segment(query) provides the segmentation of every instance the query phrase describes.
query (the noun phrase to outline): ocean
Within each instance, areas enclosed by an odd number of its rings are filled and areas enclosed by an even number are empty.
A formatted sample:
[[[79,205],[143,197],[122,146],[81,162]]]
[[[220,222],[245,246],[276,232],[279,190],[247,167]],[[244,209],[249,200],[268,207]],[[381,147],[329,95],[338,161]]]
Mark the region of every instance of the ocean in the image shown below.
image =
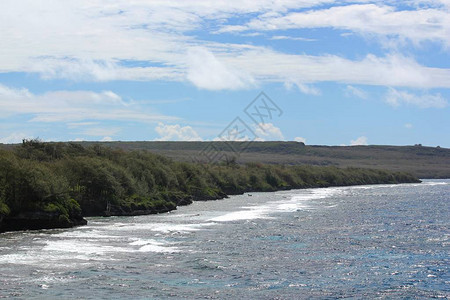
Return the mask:
[[[228,199],[195,203],[166,214],[130,217],[88,218],[88,226],[66,229],[15,232],[0,234],[0,298],[53,299],[297,299],[319,298],[323,299],[346,298],[450,298],[449,254],[450,218],[450,180],[426,180],[420,184],[378,185],[296,190],[267,193],[255,193],[233,196]]]

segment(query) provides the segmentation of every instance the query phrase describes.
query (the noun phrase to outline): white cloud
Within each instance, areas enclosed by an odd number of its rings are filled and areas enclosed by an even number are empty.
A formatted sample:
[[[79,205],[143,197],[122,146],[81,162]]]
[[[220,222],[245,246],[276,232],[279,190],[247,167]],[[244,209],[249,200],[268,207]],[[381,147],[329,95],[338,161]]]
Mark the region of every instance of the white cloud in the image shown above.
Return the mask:
[[[82,124],[88,122],[104,120],[144,122],[156,122],[168,120],[176,120],[177,118],[158,114],[152,111],[148,108],[143,108],[139,104],[132,101],[127,103],[118,95],[111,91],[96,92],[86,91],[53,91],[42,94],[34,94],[25,89],[20,89],[10,88],[4,85],[0,84],[0,106],[2,110],[0,114],[4,116],[23,115],[29,116],[31,122],[67,122],[70,128],[77,124]]]
[[[426,67],[419,64],[412,58],[396,53],[380,57],[370,54],[359,60],[351,60],[333,55],[318,56],[286,54],[262,47],[252,47],[230,51],[223,56],[232,71],[237,66],[243,74],[250,74],[258,82],[281,82],[297,86],[301,92],[314,95],[320,94],[320,90],[312,86],[310,83],[332,81],[342,83],[348,83],[366,85],[410,87],[415,88],[450,88],[450,69],[442,69]],[[226,80],[218,80],[217,88],[243,88],[253,83],[252,79],[246,80],[247,76],[235,78],[232,72],[230,76],[222,76],[234,84],[226,84]],[[203,79],[205,73],[200,73],[199,79]],[[199,85],[204,83],[199,80]],[[227,71],[222,73],[229,74]]]
[[[213,6],[209,1],[134,1],[118,0],[108,4],[99,0],[59,1],[49,0],[39,3],[33,0],[4,0],[0,12],[0,32],[2,32],[2,55],[5,59],[0,62],[0,72],[9,72],[20,71],[41,73],[44,78],[61,78],[89,80],[107,80],[120,79],[145,80],[160,79],[183,80],[186,75],[186,49],[206,43],[185,33],[192,30],[201,29],[207,20],[211,20],[219,25],[236,16],[271,11],[285,11],[290,8],[306,7],[324,2],[324,0],[304,1],[282,0],[275,3],[271,0],[253,1],[227,1],[215,2]],[[131,67],[120,63],[125,60],[148,62],[148,66]]]
[[[403,104],[417,106],[421,108],[444,108],[448,106],[447,100],[443,98],[440,94],[430,95],[432,94],[423,94],[419,95],[411,93],[404,91],[397,90],[393,88],[389,88],[389,90],[386,96],[385,100],[388,104],[392,106],[397,107]]]
[[[311,42],[314,41],[318,41],[315,39],[300,37],[282,36],[276,35],[278,36],[273,36],[272,35],[271,40],[286,40],[303,41]]]
[[[296,83],[297,86],[302,93],[306,94],[313,95],[317,96],[321,94],[321,91],[318,89],[310,85],[300,83]]]
[[[280,129],[271,123],[259,123],[258,125],[254,125],[254,132],[257,137],[256,140],[263,141],[273,140],[276,141],[281,141],[285,140],[284,136]]]
[[[33,66],[41,75],[42,79],[49,79],[60,78],[74,80],[94,80],[103,81],[112,80],[117,77],[118,67],[113,61],[95,61],[87,59],[81,60],[74,60],[45,58],[43,59],[35,60]]]
[[[359,88],[349,85],[347,85],[345,89],[345,92],[346,96],[350,97],[352,96],[363,99],[367,99],[368,97],[367,93],[363,90]]]
[[[315,87],[311,85],[306,84],[290,79],[284,83],[285,88],[286,88],[289,90],[291,90],[294,85],[298,88],[298,90],[304,94],[317,96],[321,94],[321,91]]]
[[[359,137],[355,140],[351,140],[350,142],[350,146],[367,145],[368,145],[368,138],[364,136],[361,136]]]
[[[168,125],[161,123],[159,123],[155,130],[161,137],[154,140],[161,141],[202,141],[202,138],[198,134],[192,127],[188,126],[183,126],[183,127],[178,124],[172,125]]]
[[[233,122],[233,126],[228,128],[226,132],[220,136],[213,139],[213,141],[281,141],[285,140],[284,136],[280,129],[271,123],[260,123],[251,125],[250,132],[244,128],[243,124],[236,123],[235,125]]]
[[[450,47],[450,13],[448,10],[436,8],[410,9],[403,10],[389,5],[384,5],[378,2],[377,4],[372,3],[368,3],[344,5],[338,5],[328,8],[302,11],[266,17],[256,17],[245,25],[233,28],[234,31],[253,30],[280,30],[306,28],[322,28],[326,27],[344,30],[348,30],[365,35],[375,35],[402,40],[408,40],[416,44],[419,44],[425,41],[437,41],[443,43],[446,47]]]
[[[295,136],[294,141],[304,143],[306,144],[306,139],[302,137],[296,137]]]
[[[66,79],[76,81],[100,81],[123,80],[135,80],[139,81],[152,80],[163,80],[180,81],[184,80],[185,72],[181,67],[170,66],[158,67],[154,66],[138,67],[131,67],[123,66],[111,59],[99,59],[95,60],[89,59],[80,59],[52,58],[44,57],[46,58],[32,59],[29,63],[29,68],[24,71],[30,72],[36,72],[40,74],[41,78],[45,80],[56,79]]]
[[[6,136],[0,136],[0,143],[7,144],[17,143],[21,143],[23,139],[30,139],[31,137],[30,135],[23,133],[14,132]]]
[[[103,141],[113,141],[113,139],[111,137],[107,136],[104,137],[100,140]]]
[[[284,54],[265,47],[206,40],[202,40],[191,34],[191,30],[203,30],[218,27],[221,32],[252,29],[248,34],[258,34],[262,31],[295,28],[317,28],[330,27],[370,35],[409,40],[415,43],[433,40],[450,46],[450,24],[449,9],[443,9],[444,1],[423,8],[428,1],[420,1],[420,5],[414,7],[414,1],[409,1],[404,5],[411,5],[412,9],[397,8],[395,2],[361,1],[356,2],[324,0],[306,1],[287,0],[279,1],[266,0],[256,1],[216,1],[213,6],[209,1],[130,1],[120,0],[107,4],[99,0],[59,1],[48,0],[43,2],[31,0],[2,0],[2,6],[8,8],[0,10],[0,31],[2,35],[2,58],[0,62],[0,72],[35,72],[48,79],[61,78],[72,80],[157,80],[190,81],[199,88],[212,90],[243,89],[254,86],[261,82],[299,82],[299,89],[306,94],[316,94],[320,91],[308,85],[316,82],[331,81],[349,84],[358,84],[428,88],[450,87],[450,69],[426,67],[398,53],[379,57],[370,55],[356,61],[333,55]],[[253,18],[248,24],[240,25],[233,24],[236,17]],[[303,38],[278,35],[274,39],[299,39]],[[323,4],[330,4],[332,8],[323,8]]]
[[[450,87],[450,69],[440,69],[421,66],[413,59],[397,53],[388,55],[384,57],[379,57],[372,55],[368,55],[362,59],[355,61],[332,55],[317,56],[286,54],[274,51],[266,48],[256,47],[235,54],[227,60],[233,65],[237,65],[244,70],[248,70],[258,81],[281,82],[289,84],[295,84],[300,83],[299,88],[303,88],[301,84],[329,81],[366,85],[391,86],[399,86],[417,88],[427,88]]]
[[[229,89],[233,90],[246,88],[254,86],[255,81],[252,77],[241,70],[239,71],[227,66],[226,63],[221,61],[215,57],[215,55],[206,49],[197,47],[198,48],[193,48],[188,51],[188,67],[187,79],[199,88],[210,90],[218,90]]]
[[[413,124],[409,123],[405,123],[404,126],[404,127],[408,129],[412,129],[413,128]]]

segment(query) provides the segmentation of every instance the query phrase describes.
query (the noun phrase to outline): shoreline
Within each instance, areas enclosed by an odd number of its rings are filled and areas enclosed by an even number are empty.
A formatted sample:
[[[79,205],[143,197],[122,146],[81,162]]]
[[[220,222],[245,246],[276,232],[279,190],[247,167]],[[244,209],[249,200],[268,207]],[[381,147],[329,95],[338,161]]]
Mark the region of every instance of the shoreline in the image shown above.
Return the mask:
[[[325,166],[297,165],[273,165],[258,163],[237,164],[235,156],[224,162],[213,164],[178,162],[164,156],[154,154],[147,151],[132,151],[128,152],[96,145],[86,148],[73,143],[47,143],[36,140],[24,140],[20,146],[10,151],[0,151],[0,228],[0,232],[32,229],[53,228],[66,228],[88,224],[84,217],[91,216],[131,216],[163,213],[174,210],[179,206],[189,204],[195,201],[204,201],[221,199],[233,195],[255,192],[270,192],[283,190],[373,184],[387,184],[421,182],[418,178],[408,173],[383,169]]]
[[[241,195],[254,192],[272,192],[293,190],[316,189],[334,187],[342,187],[355,186],[392,184],[393,185],[404,184],[423,183],[422,178],[417,181],[391,183],[390,182],[369,184],[365,183],[359,184],[337,185],[302,187],[293,187],[276,189],[271,191],[252,190],[250,189],[240,193],[232,193],[223,195],[219,197],[215,197],[198,199],[193,198],[192,200],[188,201],[183,200],[178,202],[175,207],[171,208],[164,207],[159,209],[147,210],[137,210],[129,211],[117,210],[113,213],[105,211],[103,215],[83,215],[79,218],[70,220],[60,220],[59,215],[45,214],[41,212],[31,212],[20,214],[11,218],[0,218],[0,234],[11,232],[26,231],[31,231],[49,229],[61,229],[78,227],[87,225],[89,223],[84,217],[95,217],[130,216],[150,215],[161,214],[176,210],[178,206],[186,206],[191,204],[194,202],[221,200],[228,198],[230,196]]]

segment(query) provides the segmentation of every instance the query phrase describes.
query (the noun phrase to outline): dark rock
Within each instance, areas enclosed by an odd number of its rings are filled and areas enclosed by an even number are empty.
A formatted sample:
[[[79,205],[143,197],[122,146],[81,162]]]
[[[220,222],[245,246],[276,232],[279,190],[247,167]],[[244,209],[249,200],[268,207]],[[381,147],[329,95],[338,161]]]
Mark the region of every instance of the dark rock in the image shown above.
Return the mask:
[[[177,206],[184,206],[189,205],[193,203],[193,201],[192,197],[184,197],[186,198],[179,199],[178,198],[176,202],[175,202]]]
[[[80,217],[69,219],[64,215],[57,213],[38,211],[34,212],[23,212],[17,215],[4,217],[2,222],[0,224],[0,232],[10,231],[27,230],[51,229],[56,228],[68,228],[76,226],[86,225],[88,223],[84,218]]]

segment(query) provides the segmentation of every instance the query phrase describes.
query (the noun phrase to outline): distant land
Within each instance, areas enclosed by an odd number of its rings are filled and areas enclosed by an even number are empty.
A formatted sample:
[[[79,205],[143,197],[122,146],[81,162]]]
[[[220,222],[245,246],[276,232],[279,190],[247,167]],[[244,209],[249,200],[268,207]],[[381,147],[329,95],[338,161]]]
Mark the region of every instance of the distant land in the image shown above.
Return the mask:
[[[412,146],[395,146],[381,145],[359,146],[330,146],[306,145],[300,142],[251,142],[245,150],[241,149],[244,144],[240,142],[184,142],[156,141],[138,141],[136,142],[77,142],[84,146],[95,144],[100,144],[104,146],[126,150],[146,150],[169,157],[177,161],[191,161],[195,159],[202,161],[207,160],[202,152],[208,145],[212,143],[214,149],[223,152],[229,157],[236,157],[238,163],[255,162],[269,164],[302,165],[371,168],[407,172],[420,178],[450,178],[450,148],[430,147],[418,145]],[[230,152],[230,145],[235,150]]]
[[[20,145],[3,145],[0,149],[0,232],[18,230],[52,228],[63,228],[86,224],[85,216],[127,216],[160,213],[174,210],[181,205],[187,205],[193,202],[226,198],[229,195],[242,194],[248,192],[267,192],[280,190],[351,185],[407,183],[420,182],[418,178],[405,172],[399,172],[365,168],[339,168],[335,166],[324,166],[298,165],[290,166],[249,162],[244,164],[237,163],[236,152],[230,151],[231,156],[223,156],[223,152],[218,148],[233,146],[234,151],[242,151],[243,146],[262,151],[283,151],[283,146],[291,146],[285,143],[273,143],[237,144],[219,143],[210,144],[202,143],[102,143],[102,145],[85,143],[52,143],[35,140],[25,140]],[[220,154],[225,160],[217,164],[205,164],[199,161],[202,155],[194,146],[201,150],[207,145],[216,151],[211,153]],[[145,150],[137,150],[150,145],[158,146],[164,154],[177,152],[180,158],[196,160],[198,162],[182,162]],[[191,152],[199,156],[190,159],[186,147],[191,145]],[[142,146],[131,150],[118,149],[127,146]],[[302,144],[291,144],[301,149],[306,147]],[[178,150],[163,150],[169,146]]]

